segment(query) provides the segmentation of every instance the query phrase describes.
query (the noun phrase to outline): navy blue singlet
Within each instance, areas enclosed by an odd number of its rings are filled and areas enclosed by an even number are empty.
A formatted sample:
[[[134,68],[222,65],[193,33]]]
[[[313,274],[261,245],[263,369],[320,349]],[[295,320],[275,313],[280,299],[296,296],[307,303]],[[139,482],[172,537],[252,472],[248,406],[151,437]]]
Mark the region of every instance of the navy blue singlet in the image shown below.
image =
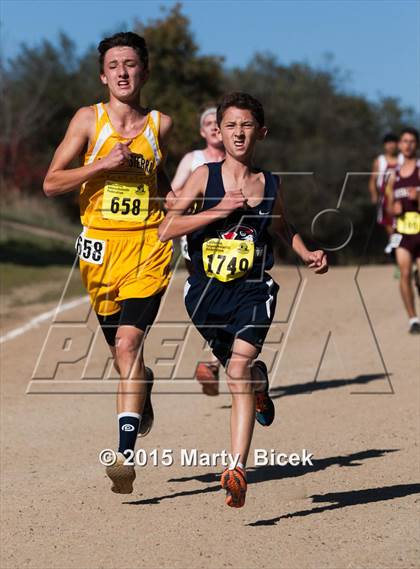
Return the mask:
[[[203,242],[212,239],[230,239],[254,242],[254,252],[252,268],[241,278],[236,280],[241,280],[246,277],[256,277],[272,267],[274,262],[271,238],[268,232],[278,187],[278,178],[269,172],[263,171],[265,182],[264,195],[262,201],[254,207],[248,207],[235,210],[227,217],[216,221],[188,235],[188,249],[194,269],[194,277],[202,279],[209,279],[205,271],[203,257]],[[214,207],[221,201],[225,194],[222,173],[222,162],[207,163],[209,174],[201,211],[205,211]]]

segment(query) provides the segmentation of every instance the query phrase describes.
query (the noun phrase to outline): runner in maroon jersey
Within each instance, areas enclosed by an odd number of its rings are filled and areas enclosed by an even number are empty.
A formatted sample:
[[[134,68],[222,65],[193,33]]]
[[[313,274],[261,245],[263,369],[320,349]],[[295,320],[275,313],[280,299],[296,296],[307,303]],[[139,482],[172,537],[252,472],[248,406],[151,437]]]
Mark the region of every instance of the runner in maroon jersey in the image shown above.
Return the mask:
[[[372,167],[372,172],[369,181],[369,190],[372,203],[377,206],[377,222],[386,229],[389,237],[393,232],[393,216],[389,214],[387,205],[388,199],[386,190],[388,181],[390,176],[395,170],[395,168],[403,163],[403,156],[398,150],[398,136],[393,133],[387,133],[383,139],[383,153],[377,156],[373,162]],[[391,252],[388,245],[384,252]]]
[[[394,242],[393,245],[396,249],[396,258],[400,271],[400,289],[402,298],[409,317],[409,331],[413,334],[420,334],[420,321],[416,314],[415,303],[411,278],[413,263],[417,263],[418,270],[420,266],[420,163],[416,156],[419,139],[419,134],[415,129],[407,128],[401,132],[399,145],[404,158],[403,166],[397,166],[395,173],[391,176],[389,184],[392,190],[390,194],[389,213],[395,215],[395,232],[392,238]]]

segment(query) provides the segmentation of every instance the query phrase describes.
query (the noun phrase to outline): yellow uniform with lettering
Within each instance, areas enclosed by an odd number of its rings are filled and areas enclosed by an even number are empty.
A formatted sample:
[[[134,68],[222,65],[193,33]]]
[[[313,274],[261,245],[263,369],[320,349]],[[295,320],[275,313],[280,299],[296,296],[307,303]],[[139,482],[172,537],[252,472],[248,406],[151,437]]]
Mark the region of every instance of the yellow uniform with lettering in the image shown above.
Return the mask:
[[[162,243],[158,237],[158,227],[164,216],[157,190],[157,168],[162,158],[159,142],[160,113],[152,110],[147,116],[144,128],[132,141],[129,147],[132,157],[128,166],[101,173],[83,184],[80,195],[81,220],[84,228],[77,242],[82,279],[89,293],[95,311],[104,316],[116,313],[120,310],[119,302],[129,298],[146,298],[159,293],[167,287],[170,277],[170,263],[172,255],[172,242]],[[95,104],[96,124],[95,136],[85,155],[84,164],[89,164],[107,156],[116,143],[128,141],[113,129],[104,103]]]

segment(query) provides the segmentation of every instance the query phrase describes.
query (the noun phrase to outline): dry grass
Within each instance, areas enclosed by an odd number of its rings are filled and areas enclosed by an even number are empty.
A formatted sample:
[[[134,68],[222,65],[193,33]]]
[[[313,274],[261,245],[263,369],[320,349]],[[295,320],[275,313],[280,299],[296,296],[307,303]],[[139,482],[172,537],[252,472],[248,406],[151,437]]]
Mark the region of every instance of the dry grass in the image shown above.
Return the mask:
[[[48,199],[41,192],[39,195],[15,194],[7,194],[3,191],[0,195],[0,219],[15,221],[57,231],[63,234],[73,235],[78,231],[79,227],[76,220],[72,221],[67,215],[65,205],[64,198]]]

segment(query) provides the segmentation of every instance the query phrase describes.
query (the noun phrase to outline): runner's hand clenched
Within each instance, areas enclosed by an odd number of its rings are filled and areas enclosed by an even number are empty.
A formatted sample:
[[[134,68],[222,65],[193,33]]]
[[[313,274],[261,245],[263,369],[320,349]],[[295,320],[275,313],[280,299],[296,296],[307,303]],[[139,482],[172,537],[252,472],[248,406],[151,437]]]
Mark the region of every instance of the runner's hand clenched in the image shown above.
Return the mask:
[[[236,209],[244,207],[246,200],[241,189],[233,189],[231,190],[227,190],[223,198],[220,202],[216,207],[220,210],[224,212],[226,216]]]
[[[328,270],[328,266],[327,257],[324,251],[320,250],[315,250],[317,251],[313,251],[308,255],[307,262],[309,268],[313,268],[315,273],[320,274],[326,273]]]
[[[131,144],[132,140],[122,143],[117,143],[103,160],[103,165],[108,169],[114,169],[120,166],[123,166],[128,164],[132,154],[129,148],[130,143]]]

